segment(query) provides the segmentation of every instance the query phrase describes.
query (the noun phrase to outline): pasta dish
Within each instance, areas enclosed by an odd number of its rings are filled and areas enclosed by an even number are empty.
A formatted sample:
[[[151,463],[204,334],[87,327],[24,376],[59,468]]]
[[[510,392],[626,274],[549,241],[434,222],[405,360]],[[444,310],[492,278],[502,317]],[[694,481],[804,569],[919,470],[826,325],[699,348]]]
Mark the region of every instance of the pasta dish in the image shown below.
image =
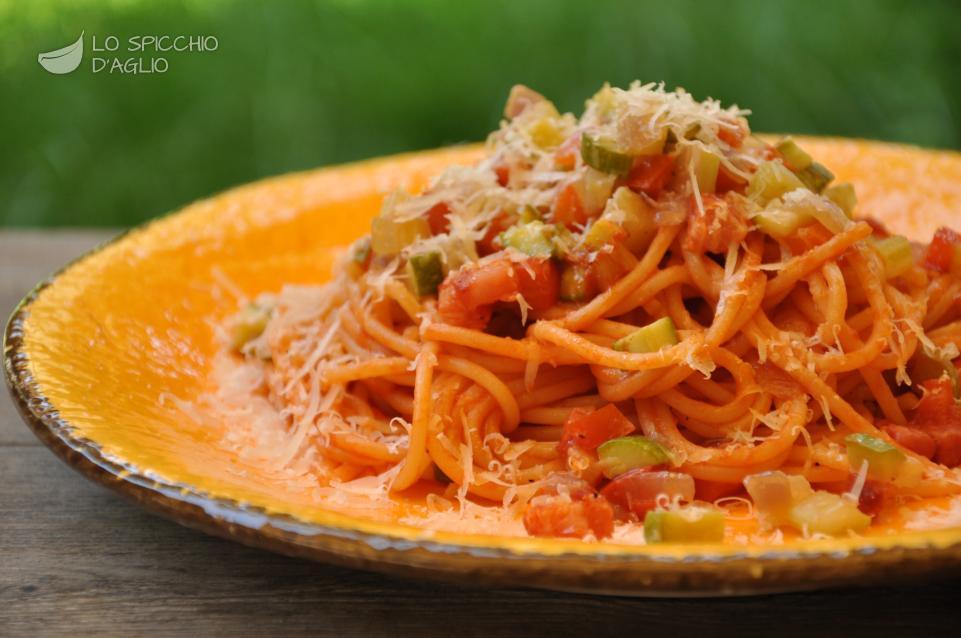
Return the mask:
[[[501,125],[487,140],[485,158],[473,166],[450,166],[419,193],[390,192],[367,235],[345,251],[330,282],[267,293],[241,308],[225,328],[224,353],[233,372],[210,399],[243,411],[234,436],[238,448],[271,447],[272,458],[327,497],[403,503],[403,521],[428,527],[643,543],[732,541],[744,529],[769,539],[870,533],[923,499],[949,499],[961,490],[961,408],[956,367],[961,326],[961,236],[943,227],[926,246],[889,233],[881,223],[858,215],[855,192],[791,138],[764,140],[750,133],[746,110],[650,84],[623,89],[605,86],[587,102],[582,117],[560,113],[552,103],[526,86],[513,87]]]

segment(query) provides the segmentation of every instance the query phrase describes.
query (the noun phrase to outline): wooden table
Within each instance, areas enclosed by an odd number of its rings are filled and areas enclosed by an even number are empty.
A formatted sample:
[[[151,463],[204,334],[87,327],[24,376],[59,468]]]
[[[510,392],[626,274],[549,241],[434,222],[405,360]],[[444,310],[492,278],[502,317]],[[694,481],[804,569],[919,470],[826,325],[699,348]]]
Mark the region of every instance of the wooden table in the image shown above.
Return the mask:
[[[0,400],[0,636],[109,634],[234,635],[305,634],[339,636],[419,635],[494,636],[517,634],[646,636],[650,630],[678,630],[703,636],[723,634],[836,635],[961,635],[961,580],[906,587],[890,587],[717,600],[612,598],[522,590],[491,590],[403,580],[290,559],[210,537],[144,513],[71,471],[35,440],[5,394]],[[110,236],[105,232],[0,232],[0,310],[5,318],[28,288],[67,261]]]

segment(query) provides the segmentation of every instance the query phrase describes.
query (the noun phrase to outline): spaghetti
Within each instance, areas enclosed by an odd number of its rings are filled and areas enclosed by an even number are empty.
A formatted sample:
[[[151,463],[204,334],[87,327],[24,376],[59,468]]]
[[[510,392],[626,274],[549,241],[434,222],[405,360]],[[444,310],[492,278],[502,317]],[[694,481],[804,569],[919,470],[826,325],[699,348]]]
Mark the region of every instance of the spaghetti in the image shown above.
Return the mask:
[[[858,532],[906,499],[961,493],[961,410],[956,401],[961,277],[961,238],[945,229],[925,248],[852,216],[853,192],[788,138],[773,147],[750,134],[744,110],[637,83],[626,90],[603,87],[578,120],[524,86],[512,90],[501,127],[488,140],[488,157],[473,167],[450,167],[419,194],[391,193],[368,235],[354,245],[320,295],[284,291],[247,308],[233,320],[234,347],[264,374],[260,393],[278,410],[288,430],[287,461],[310,450],[318,480],[331,486],[366,478],[399,495],[416,488],[454,509],[477,505],[522,518],[528,534],[604,538],[620,526],[643,523],[646,542],[723,539],[726,503],[750,502],[760,525],[812,535]]]

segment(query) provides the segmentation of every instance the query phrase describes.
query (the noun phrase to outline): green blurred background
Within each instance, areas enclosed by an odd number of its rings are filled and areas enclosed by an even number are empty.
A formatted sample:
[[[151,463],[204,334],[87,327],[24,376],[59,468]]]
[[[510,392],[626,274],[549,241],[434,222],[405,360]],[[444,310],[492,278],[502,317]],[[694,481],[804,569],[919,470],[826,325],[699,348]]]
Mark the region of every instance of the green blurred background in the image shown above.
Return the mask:
[[[754,129],[866,137],[961,149],[961,1],[816,1],[511,1],[371,0],[291,1],[0,0],[0,226],[122,226],[134,224],[225,188],[264,176],[374,156],[480,139],[496,125],[510,85],[525,82],[554,99],[562,108],[580,111],[584,100],[606,80],[623,85],[636,78],[683,86],[700,98],[710,95],[754,110]],[[131,35],[211,34],[220,40],[216,53],[166,53],[170,69],[163,75],[94,74],[90,67],[90,36]],[[85,63],[71,75],[50,75],[38,65],[37,55],[73,41],[85,30]]]

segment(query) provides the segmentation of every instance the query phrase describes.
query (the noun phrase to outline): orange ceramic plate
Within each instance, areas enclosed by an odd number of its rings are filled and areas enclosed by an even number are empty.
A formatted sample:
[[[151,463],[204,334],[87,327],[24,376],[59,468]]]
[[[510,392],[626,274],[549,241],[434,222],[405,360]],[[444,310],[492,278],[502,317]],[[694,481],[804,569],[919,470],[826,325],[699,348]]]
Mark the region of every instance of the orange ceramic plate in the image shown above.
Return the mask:
[[[472,146],[395,157],[266,180],[208,199],[132,232],[72,264],[22,302],[6,328],[5,365],[10,388],[27,422],[47,445],[82,473],[181,523],[246,543],[298,556],[385,571],[491,583],[651,595],[743,593],[806,588],[916,576],[961,567],[961,529],[888,533],[826,541],[793,541],[778,546],[684,545],[648,546],[430,531],[358,512],[326,510],[289,487],[289,476],[247,464],[221,445],[217,424],[197,425],[177,407],[203,393],[215,345],[215,327],[237,308],[226,282],[233,281],[250,297],[292,282],[317,283],[327,278],[333,250],[365,233],[385,191],[401,185],[415,189],[449,163],[474,161],[482,151]],[[862,141],[809,139],[803,145],[844,179],[856,183],[863,213],[881,218],[895,231],[925,241],[936,226],[955,221],[961,208],[961,155]]]

